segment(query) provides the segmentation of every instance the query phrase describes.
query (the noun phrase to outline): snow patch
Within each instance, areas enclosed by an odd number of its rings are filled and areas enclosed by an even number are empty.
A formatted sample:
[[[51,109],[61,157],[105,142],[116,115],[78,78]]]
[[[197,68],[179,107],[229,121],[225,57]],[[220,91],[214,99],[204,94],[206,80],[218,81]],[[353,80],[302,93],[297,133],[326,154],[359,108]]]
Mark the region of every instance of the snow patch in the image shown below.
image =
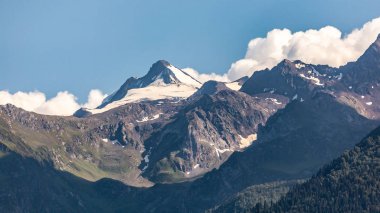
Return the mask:
[[[186,85],[182,84],[172,84],[162,85],[157,84],[143,88],[130,89],[127,94],[123,99],[116,101],[112,102],[104,107],[100,109],[85,109],[93,114],[102,113],[117,107],[130,103],[139,102],[149,100],[172,99],[176,99],[180,98],[185,99],[192,95],[198,89],[193,86]]]
[[[366,102],[366,105],[370,106],[374,103],[371,102]]]
[[[340,73],[337,78],[337,80],[341,80],[343,76],[343,75],[344,74]]]
[[[257,140],[257,134],[253,134],[249,135],[245,138],[240,135],[239,136],[241,140],[240,141],[239,146],[241,149],[245,148],[249,146],[255,141]]]
[[[310,80],[311,80],[313,84],[320,86],[324,86],[324,84],[323,84],[319,81],[321,80],[313,76],[308,77],[301,73],[299,76],[305,79]]]
[[[147,169],[149,161],[149,157],[151,152],[151,149],[149,149],[148,153],[145,155],[143,159],[145,164],[147,164],[143,167],[142,172],[143,172]]]
[[[171,70],[174,74],[177,79],[182,83],[189,85],[191,85],[199,87],[201,86],[201,83],[196,80],[188,74],[181,70],[177,68],[170,64],[166,67]]]
[[[151,155],[148,154],[144,156],[144,161],[145,163],[149,163],[149,156]]]
[[[160,113],[158,114],[157,114],[151,117],[152,118],[147,117],[143,117],[142,120],[136,120],[136,122],[141,123],[141,122],[145,122],[155,120],[159,118],[161,114],[162,114],[164,113]]]
[[[298,69],[304,68],[305,66],[305,65],[301,63],[297,63],[296,65],[295,63],[295,67]]]
[[[270,100],[274,103],[278,105],[282,104],[282,102],[279,102],[277,99],[273,98],[265,98],[265,100]]]
[[[215,150],[219,158],[221,156],[219,155],[225,152],[233,152],[233,150],[229,149],[219,149],[216,147],[215,146]]]
[[[113,140],[109,141],[114,145],[116,144],[121,145],[121,143],[117,140]]]

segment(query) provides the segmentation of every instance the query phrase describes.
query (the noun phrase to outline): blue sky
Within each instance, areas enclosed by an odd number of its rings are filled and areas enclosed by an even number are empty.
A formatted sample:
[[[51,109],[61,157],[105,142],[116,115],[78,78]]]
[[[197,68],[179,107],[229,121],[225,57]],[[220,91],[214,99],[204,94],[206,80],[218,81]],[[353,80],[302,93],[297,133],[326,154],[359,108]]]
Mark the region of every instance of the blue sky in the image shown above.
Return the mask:
[[[299,31],[331,25],[346,33],[372,19],[380,15],[380,1],[376,0],[347,1],[343,0],[329,1],[290,0],[264,1],[234,1],[214,0],[192,1],[117,1],[92,1],[75,0],[71,1],[35,0],[0,0],[0,90],[7,90],[11,92],[40,90],[52,98],[58,91],[68,90],[84,102],[90,90],[96,88],[108,93],[116,89],[130,76],[143,76],[154,61],[164,58],[179,67],[191,67],[203,72],[226,73],[234,61],[244,57],[249,40],[258,37],[265,37],[267,32],[275,28],[287,28],[293,31]]]

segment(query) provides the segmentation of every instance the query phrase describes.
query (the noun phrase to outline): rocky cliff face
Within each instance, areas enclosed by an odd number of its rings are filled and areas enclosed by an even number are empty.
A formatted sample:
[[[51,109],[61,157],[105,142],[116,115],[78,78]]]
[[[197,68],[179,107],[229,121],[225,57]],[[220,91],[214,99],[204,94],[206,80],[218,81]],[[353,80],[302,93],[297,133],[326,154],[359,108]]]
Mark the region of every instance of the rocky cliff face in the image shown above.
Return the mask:
[[[356,62],[347,64],[347,65],[341,68],[343,75],[341,85],[337,86],[336,93],[340,101],[356,109],[361,114],[371,119],[379,119],[380,107],[380,35],[377,39]]]
[[[212,96],[208,95],[204,95],[199,99],[191,103],[185,107],[174,117],[172,122],[167,125],[158,132],[152,135],[145,143],[147,152],[145,152],[146,162],[142,165],[145,171],[144,175],[149,177],[154,180],[159,182],[167,180],[169,175],[181,179],[197,176],[218,167],[235,151],[242,151],[256,140],[257,129],[259,125],[263,125],[268,118],[280,108],[286,105],[287,99],[278,100],[271,96],[264,98],[259,98],[251,97],[245,94],[227,89],[219,92]]]
[[[255,72],[252,77],[248,79],[241,89],[241,91],[252,95],[263,93],[271,93],[285,96],[291,99],[303,99],[308,98],[313,91],[318,90],[322,90],[331,87],[335,82],[340,80],[342,76],[337,69],[326,66],[306,64],[301,61],[295,61],[283,60],[283,61],[273,68],[274,69]]]

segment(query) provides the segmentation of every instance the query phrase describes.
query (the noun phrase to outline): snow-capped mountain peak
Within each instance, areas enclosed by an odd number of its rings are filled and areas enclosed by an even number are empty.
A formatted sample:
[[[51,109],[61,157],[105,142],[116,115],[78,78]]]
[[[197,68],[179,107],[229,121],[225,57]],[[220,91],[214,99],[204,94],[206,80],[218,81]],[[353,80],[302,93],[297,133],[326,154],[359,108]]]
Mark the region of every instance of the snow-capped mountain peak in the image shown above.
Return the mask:
[[[153,64],[149,71],[147,75],[137,80],[140,80],[140,87],[144,87],[153,84],[161,83],[162,84],[184,84],[199,87],[201,86],[201,83],[197,80],[191,76],[180,69],[174,66],[168,62],[164,60],[160,60]]]
[[[185,72],[164,60],[160,60],[153,64],[146,75],[140,78],[130,78],[115,92],[105,98],[102,104],[95,109],[80,109],[86,113],[90,113],[94,114],[104,112],[117,107],[128,103],[137,102],[148,100],[170,99],[177,98],[184,99],[192,95],[196,90],[202,86],[203,84]]]

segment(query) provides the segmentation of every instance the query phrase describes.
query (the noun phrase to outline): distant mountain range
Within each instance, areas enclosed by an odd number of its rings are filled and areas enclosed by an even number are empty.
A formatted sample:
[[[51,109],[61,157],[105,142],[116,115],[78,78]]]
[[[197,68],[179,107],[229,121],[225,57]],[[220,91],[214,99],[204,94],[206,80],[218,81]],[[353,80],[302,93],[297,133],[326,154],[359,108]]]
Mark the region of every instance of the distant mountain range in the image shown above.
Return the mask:
[[[94,109],[80,109],[72,116],[65,117],[41,115],[23,110],[10,105],[0,106],[0,206],[8,212],[60,212],[198,212],[213,211],[220,212],[245,211],[294,212],[321,211],[325,212],[346,211],[379,211],[379,206],[376,202],[380,192],[379,187],[368,189],[368,185],[377,186],[379,181],[376,177],[378,155],[378,129],[373,132],[357,146],[354,145],[380,125],[380,36],[358,60],[338,68],[295,61],[284,60],[270,70],[257,71],[250,77],[231,82],[210,81],[202,83],[184,71],[163,60],[154,63],[147,74],[140,78],[130,78],[116,91],[105,99],[101,105]],[[347,150],[353,150],[347,154],[342,154]]]

